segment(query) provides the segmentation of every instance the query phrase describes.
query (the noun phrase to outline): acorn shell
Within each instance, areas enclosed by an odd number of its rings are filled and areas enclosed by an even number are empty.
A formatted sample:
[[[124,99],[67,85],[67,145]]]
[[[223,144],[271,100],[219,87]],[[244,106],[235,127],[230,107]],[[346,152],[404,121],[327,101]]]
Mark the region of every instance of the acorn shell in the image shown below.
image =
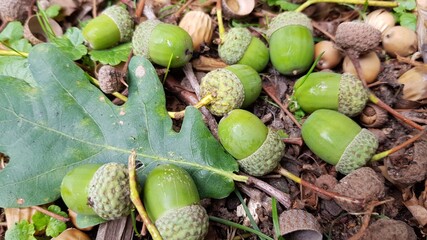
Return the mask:
[[[144,184],[143,197],[144,204],[151,220],[155,221],[164,215],[166,215],[169,211],[192,205],[198,204],[200,200],[196,185],[187,171],[175,165],[167,164],[163,165],[160,165],[154,168],[148,175]]]
[[[126,42],[130,40],[132,36],[134,23],[129,13],[125,8],[115,5],[104,10],[102,14],[97,17],[93,19],[83,28],[82,33],[85,39],[90,45],[94,49],[105,49],[113,46],[120,42]]]
[[[212,71],[207,74],[201,79],[200,90],[200,94],[202,98],[210,94],[214,97],[207,107],[212,114],[219,116],[221,116],[229,112],[234,109],[241,107],[244,101],[245,96],[244,89],[243,85],[238,76],[231,71],[224,68],[225,69],[217,69]]]
[[[158,20],[147,20],[136,27],[132,40],[132,43],[134,54],[138,56],[143,56],[151,61],[164,67],[170,67],[175,68],[184,66],[191,59],[193,51],[193,45],[191,37],[185,30],[175,25],[163,23]]]
[[[383,33],[382,40],[382,45],[385,50],[389,55],[395,57],[397,53],[399,56],[406,57],[412,54],[417,51],[418,47],[418,41],[416,32],[408,28],[401,26],[396,26],[389,28]]]
[[[240,27],[236,27],[229,30],[229,32],[225,35],[224,42],[219,46],[218,51],[219,55],[224,62],[228,64],[242,64],[250,66],[258,72],[262,71],[268,63],[269,59],[269,54],[268,49],[265,45],[259,38],[253,37],[248,29]]]
[[[221,2],[224,15],[227,18],[240,18],[245,16],[251,13],[255,7],[256,0],[222,0]]]
[[[62,181],[61,186],[61,196],[67,207],[78,214],[87,215],[97,215],[94,211],[88,204],[88,192],[89,184],[94,174],[102,165],[100,164],[86,164],[77,167],[68,172]]]
[[[310,113],[318,109],[327,109],[336,110],[348,116],[354,116],[360,113],[364,108],[368,99],[368,93],[364,88],[362,82],[353,75],[347,73],[341,74],[330,72],[313,72],[304,80],[305,76],[301,77],[294,85],[294,96],[299,106],[306,112]]]
[[[313,61],[314,51],[314,43],[312,33],[312,28],[310,20],[306,15],[296,12],[284,12],[275,17],[270,24],[267,32],[267,36],[269,40],[269,46],[270,59],[273,65],[281,74],[288,75],[297,75],[308,69]]]
[[[240,168],[245,172],[253,176],[262,176],[267,174],[273,171],[278,165],[284,153],[285,145],[276,131],[268,127],[268,133],[266,138],[262,145],[253,153],[249,156],[238,161]]]
[[[335,48],[333,42],[324,40],[319,42],[315,44],[314,53],[314,57],[316,60],[318,56],[323,53],[323,54],[319,61],[317,62],[316,67],[319,69],[331,69],[337,66],[341,61],[343,57],[338,49]]]
[[[247,107],[255,101],[259,96],[261,92],[262,88],[262,81],[258,73],[254,69],[247,65],[240,64],[236,64],[224,68],[234,73],[239,79],[243,86],[244,92],[244,100],[241,106],[243,108]]]
[[[179,26],[188,32],[192,39],[193,44],[193,48],[197,51],[199,51],[201,46],[205,44],[205,45],[209,45],[211,43],[213,31],[213,25],[211,17],[207,14],[201,11],[194,10],[196,11],[191,11],[187,12],[181,20]]]
[[[189,173],[180,167],[168,164],[155,167],[148,175],[145,182],[143,198],[145,207],[150,218],[155,224],[163,238],[164,239],[181,240],[179,239],[202,240],[207,233],[209,223],[207,214],[205,209],[199,205],[200,198],[195,184]]]
[[[305,121],[302,126],[302,137],[305,143],[310,149],[314,153],[329,164],[336,165],[336,169],[343,174],[347,174],[353,170],[365,165],[371,158],[378,147],[378,142],[374,134],[362,128],[350,118],[336,111],[325,109],[321,109],[312,113]]]
[[[375,52],[374,51],[363,55],[359,57],[359,61],[361,68],[361,74],[363,75],[363,79],[368,83],[371,83],[375,81],[380,72],[381,68],[381,63],[379,58]],[[348,56],[347,55],[344,59],[342,66],[343,66],[343,71],[347,73],[350,73],[357,76],[357,72],[352,62]]]
[[[269,130],[259,118],[250,112],[242,109],[235,109],[230,112],[219,121],[218,128],[218,136],[222,145],[232,156],[238,160],[240,160],[248,157],[260,148],[266,140]]]

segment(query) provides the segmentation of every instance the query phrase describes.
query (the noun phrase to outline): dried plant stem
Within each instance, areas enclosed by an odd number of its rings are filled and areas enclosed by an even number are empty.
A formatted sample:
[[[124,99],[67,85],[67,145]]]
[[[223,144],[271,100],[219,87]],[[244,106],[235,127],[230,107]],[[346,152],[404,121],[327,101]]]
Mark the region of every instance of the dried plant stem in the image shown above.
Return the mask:
[[[210,94],[208,94],[200,100],[197,104],[196,104],[192,106],[198,109],[202,107],[207,105],[214,100],[214,97]],[[180,119],[184,117],[185,111],[186,110],[181,110],[183,111],[175,112],[168,112],[169,116],[172,118],[176,119]]]
[[[277,97],[275,92],[276,88],[275,88],[270,84],[263,84],[263,89],[267,94],[270,98],[272,98],[274,102],[280,106],[280,107],[285,113],[295,124],[298,128],[301,128],[301,125],[296,119],[292,113],[288,111],[287,106],[283,105],[282,103]]]
[[[225,30],[223,22],[222,13],[222,2],[221,0],[217,0],[216,3],[216,10],[218,25],[219,32],[220,44],[224,41],[225,34]]]
[[[374,155],[371,159],[370,161],[373,162],[373,161],[377,161],[394,153],[408,146],[416,141],[426,133],[427,129],[425,128],[416,135],[406,141],[402,143],[397,146],[390,149]]]
[[[398,119],[402,121],[412,127],[418,130],[423,130],[424,128],[420,125],[402,115],[398,112],[386,104],[380,99],[373,94],[374,93],[369,92],[369,100],[373,103],[382,108],[391,114]]]
[[[30,208],[34,209],[46,215],[56,219],[63,222],[67,222],[71,220],[70,219],[66,217],[64,217],[60,215],[43,208],[39,206],[31,206]]]
[[[303,144],[303,142],[301,138],[285,138],[281,140],[285,143],[292,144],[294,144],[300,146],[304,145]]]
[[[280,166],[277,167],[275,171],[285,177],[299,184],[312,190],[316,192],[324,195],[336,200],[338,200],[349,203],[358,205],[363,207],[365,206],[365,202],[363,199],[359,199],[343,196],[336,193],[327,191],[312,184],[302,179],[285,169]]]
[[[168,76],[164,84],[167,90],[173,93],[180,99],[186,103],[188,105],[195,105],[197,104],[199,100],[198,99],[194,93],[187,90],[180,85],[178,81],[173,78],[172,76]],[[218,128],[217,122],[213,115],[204,107],[203,106],[200,110],[204,116],[208,126],[212,134],[218,139],[218,134],[217,136]]]
[[[252,185],[266,193],[270,196],[276,198],[285,208],[289,208],[291,207],[291,203],[290,196],[286,193],[282,192],[265,182],[259,179],[252,176],[241,173],[246,177],[247,177],[247,181],[245,183],[249,185]]]
[[[180,8],[176,13],[175,11],[174,17],[178,19],[184,11],[194,0],[188,0],[184,5],[180,7]]]
[[[147,213],[139,196],[139,194],[137,188],[136,173],[135,166],[136,158],[136,154],[135,150],[132,150],[130,157],[129,155],[128,163],[129,177],[130,193],[130,197],[132,202],[135,206],[150,234],[153,239],[154,240],[162,240],[162,238],[159,232],[156,227],[151,221]]]
[[[141,17],[145,6],[145,0],[139,0],[135,13],[135,16],[138,20]]]
[[[366,212],[364,214],[362,225],[357,233],[350,238],[348,239],[351,240],[358,240],[362,238],[365,232],[369,225],[369,224],[374,208],[378,206],[394,200],[395,199],[386,199],[388,200],[380,201],[376,201],[369,204],[368,204]]]
[[[389,7],[393,8],[398,6],[398,2],[390,1],[379,1],[353,0],[308,0],[303,4],[298,7],[295,11],[296,12],[301,12],[309,6],[313,4],[320,3],[328,3],[349,4],[355,4],[362,5],[367,4],[368,6],[383,7]]]

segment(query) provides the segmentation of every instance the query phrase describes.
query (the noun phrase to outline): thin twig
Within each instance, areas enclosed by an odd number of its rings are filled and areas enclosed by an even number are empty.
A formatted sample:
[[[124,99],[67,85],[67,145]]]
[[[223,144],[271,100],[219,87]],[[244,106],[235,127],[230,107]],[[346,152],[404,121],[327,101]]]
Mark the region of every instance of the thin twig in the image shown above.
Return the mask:
[[[350,238],[348,239],[351,240],[359,240],[364,234],[369,225],[370,220],[374,209],[375,207],[386,203],[395,200],[393,199],[386,199],[388,200],[380,201],[376,201],[369,204],[368,203],[367,209],[364,214],[363,221],[361,226],[358,232]]]
[[[39,206],[31,206],[30,208],[34,209],[46,215],[56,219],[63,222],[67,222],[70,221],[70,218],[64,217],[60,215],[43,208]]]
[[[335,36],[330,33],[323,28],[315,21],[311,21],[313,27],[315,28],[329,38],[331,41],[335,42]]]
[[[147,213],[139,196],[138,190],[137,189],[136,172],[135,167],[136,163],[136,151],[132,150],[130,157],[129,155],[128,163],[129,177],[130,193],[130,197],[132,202],[135,206],[143,221],[147,228],[150,233],[151,237],[155,240],[162,240],[162,238],[159,232],[156,227],[151,221]]]
[[[145,5],[145,0],[140,0],[138,3],[135,13],[135,15],[136,19],[140,19],[142,15]]]
[[[264,83],[262,87],[263,87],[263,89],[267,94],[270,98],[272,98],[274,102],[280,106],[280,107],[285,113],[295,124],[298,128],[301,128],[301,125],[296,119],[292,113],[288,111],[287,106],[283,105],[281,101],[277,98],[275,90],[277,89],[270,84],[268,84]]]
[[[363,199],[358,199],[345,196],[338,194],[334,192],[330,192],[324,189],[318,187],[313,184],[306,181],[293,174],[280,166],[274,171],[289,179],[295,182],[316,192],[324,195],[336,200],[338,200],[352,204],[358,205],[364,207],[365,205],[365,200]]]
[[[252,185],[261,190],[271,196],[277,199],[277,201],[281,203],[287,209],[291,207],[291,200],[289,194],[283,192],[277,189],[265,182],[259,179],[252,176],[242,173],[240,174],[248,177],[248,179],[245,184]]]
[[[179,19],[182,13],[194,0],[189,0],[182,6],[181,6],[179,10],[175,12],[174,17],[177,19]]]

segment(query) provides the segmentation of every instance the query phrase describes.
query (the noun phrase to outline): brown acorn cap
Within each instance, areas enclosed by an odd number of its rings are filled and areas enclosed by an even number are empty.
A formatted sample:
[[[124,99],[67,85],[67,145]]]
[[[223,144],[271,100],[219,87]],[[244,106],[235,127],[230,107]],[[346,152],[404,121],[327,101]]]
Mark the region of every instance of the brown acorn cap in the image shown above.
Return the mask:
[[[376,240],[381,239],[385,240],[390,239],[395,239],[416,240],[417,236],[414,230],[409,225],[402,221],[390,219],[379,219],[368,227],[361,239],[362,240]]]
[[[366,167],[362,167],[352,172],[348,175],[341,179],[338,184],[334,187],[333,191],[341,195],[354,198],[362,199],[366,202],[383,198],[385,196],[385,192],[384,179],[382,175],[376,173],[372,168]],[[364,210],[360,204],[356,204],[337,198],[335,200],[338,205],[345,210],[349,212],[359,212]]]
[[[184,239],[189,240],[203,240],[208,231],[208,227],[209,223],[208,216],[206,210],[202,206],[198,205],[190,205],[182,208],[169,210],[156,220],[155,224],[159,231],[159,232],[163,239],[174,240],[180,240]]]
[[[357,56],[371,51],[378,46],[381,41],[381,31],[366,23],[360,22],[342,22],[338,27],[336,31],[335,39],[335,43],[338,48],[346,51]]]
[[[251,41],[252,36],[249,30],[245,28],[241,27],[237,27],[235,28],[231,28],[225,36],[224,41],[221,45],[219,45],[218,51],[219,55],[224,62],[230,65],[238,62],[242,58],[248,47]]]
[[[299,12],[287,11],[289,12],[284,12],[278,15],[274,18],[273,19],[269,25],[267,31],[267,38],[269,39],[273,33],[283,27],[291,25],[301,25],[308,28],[312,33],[313,31],[313,27],[312,29],[311,20],[304,14]]]
[[[102,14],[104,14],[111,18],[116,24],[120,32],[120,42],[126,42],[130,40],[132,38],[134,23],[128,11],[124,8],[120,6],[116,5],[109,7],[102,12]]]
[[[124,74],[118,69],[115,68],[109,65],[104,65],[99,69],[98,76],[99,86],[101,90],[105,93],[111,93],[116,92],[121,90],[124,86],[122,83],[122,79],[124,78]]]
[[[142,56],[148,59],[149,59],[149,42],[151,34],[154,29],[158,24],[162,23],[161,21],[154,19],[150,20],[147,20],[138,25],[133,33],[132,42],[133,53],[137,56]]]
[[[17,21],[24,21],[27,15],[28,8],[29,8],[32,1],[30,0],[2,0],[0,6],[0,18],[3,22],[19,20]]]
[[[210,94],[215,98],[213,99],[207,107],[212,114],[219,116],[221,116],[236,108],[240,108],[243,103],[245,95],[243,85],[238,77],[234,73],[229,70],[225,69],[217,69],[210,72],[203,77],[201,81],[200,88],[200,94],[202,98]]]
[[[351,117],[359,114],[364,108],[368,100],[368,93],[364,87],[362,81],[360,80],[354,75],[347,73],[341,75],[339,90],[338,99],[338,111],[346,115]]]
[[[253,153],[247,157],[237,161],[243,171],[253,176],[262,176],[269,173],[275,169],[278,165],[282,157],[284,151],[285,145],[276,131],[268,127],[268,133],[266,138],[262,145]]]
[[[355,170],[363,166],[369,161],[376,151],[378,147],[378,141],[375,135],[366,129],[362,129],[359,133],[350,143],[345,150],[335,167],[336,167],[337,171],[346,175]]]

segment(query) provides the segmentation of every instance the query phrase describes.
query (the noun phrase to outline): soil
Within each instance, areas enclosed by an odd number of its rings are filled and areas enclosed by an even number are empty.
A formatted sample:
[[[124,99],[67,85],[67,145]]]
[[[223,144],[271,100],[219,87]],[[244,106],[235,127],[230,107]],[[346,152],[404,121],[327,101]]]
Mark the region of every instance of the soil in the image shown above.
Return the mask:
[[[423,136],[416,142],[379,161],[370,163],[366,165],[385,181],[381,182],[384,193],[373,197],[373,200],[364,204],[362,209],[355,211],[345,211],[331,198],[274,173],[259,178],[280,191],[288,194],[291,203],[289,209],[279,203],[277,207],[279,214],[290,209],[300,209],[312,215],[319,222],[320,232],[325,239],[359,239],[364,232],[369,231],[367,227],[379,219],[388,219],[399,220],[409,225],[419,239],[425,239],[427,227],[426,216],[419,216],[416,209],[426,211],[427,137]],[[296,79],[301,76],[292,77],[280,75],[270,63],[261,74],[264,90],[254,104],[247,108],[261,119],[266,125],[276,129],[283,129],[289,139],[281,162],[281,166],[302,179],[330,191],[334,190],[334,185],[345,177],[337,172],[335,167],[323,161],[302,144],[300,128],[294,123],[291,116],[284,112],[280,105],[288,106]],[[375,82],[369,86],[370,90],[385,103],[409,119],[423,126],[427,123],[427,108],[419,102],[413,102],[402,99],[402,86],[397,81],[398,77],[413,67],[414,61],[423,61],[417,58],[400,60],[391,57],[379,46],[374,49],[381,61],[381,71]],[[362,19],[363,6],[350,7],[342,5],[324,3],[309,7],[304,11],[313,21],[315,27],[313,33],[316,41],[329,40],[341,22]],[[209,13],[214,23],[213,42],[217,42],[219,37],[215,10],[215,1],[190,1],[184,6],[178,1],[154,1],[153,11],[162,21],[176,24],[185,11],[202,7],[205,12]],[[169,111],[179,111],[198,100],[194,95],[194,85],[188,81],[188,73],[179,69],[170,72],[166,82],[167,107]],[[268,194],[250,185],[238,185],[237,189],[241,192],[247,204],[251,203],[254,207],[259,228],[266,235],[275,236],[272,218],[271,199]],[[388,114],[386,122],[381,126],[368,129],[376,135],[379,140],[378,152],[390,149],[416,135],[418,131]],[[242,224],[249,225],[249,221],[239,211],[241,203],[233,192],[229,197],[222,199],[203,199],[202,204],[211,215]],[[226,27],[241,24],[247,24],[254,35],[260,36],[266,23],[266,18],[270,19],[283,10],[276,6],[270,6],[263,1],[257,1],[256,6],[252,13],[241,19],[227,18],[223,21]],[[85,1],[74,1],[77,6],[65,6],[67,14],[58,21],[64,29],[78,25],[79,20],[92,18],[92,11],[99,12],[111,1],[98,1],[96,9]],[[215,43],[207,43],[193,57],[193,70],[198,81],[207,71],[224,65],[219,59]],[[206,239],[258,239],[255,235],[212,221]],[[216,123],[220,118],[211,116],[204,119],[215,137],[216,135]],[[2,208],[0,211],[0,239],[4,236],[6,219]],[[122,0],[134,15],[136,10],[131,0]],[[94,239],[97,235],[100,227],[96,227],[87,233]],[[329,71],[342,73],[342,68],[340,64]],[[179,131],[181,120],[174,120],[174,128]],[[1,154],[1,166],[7,163],[7,157]],[[125,223],[116,228],[131,228],[131,224]],[[164,69],[159,68],[160,79],[163,79]],[[377,8],[369,7],[366,14]],[[311,231],[302,225],[300,230]],[[357,115],[354,120],[360,124],[360,120]],[[34,14],[32,5],[28,10]],[[299,118],[302,123],[306,116]],[[133,239],[140,239],[134,235]],[[272,96],[280,101],[275,101]]]

